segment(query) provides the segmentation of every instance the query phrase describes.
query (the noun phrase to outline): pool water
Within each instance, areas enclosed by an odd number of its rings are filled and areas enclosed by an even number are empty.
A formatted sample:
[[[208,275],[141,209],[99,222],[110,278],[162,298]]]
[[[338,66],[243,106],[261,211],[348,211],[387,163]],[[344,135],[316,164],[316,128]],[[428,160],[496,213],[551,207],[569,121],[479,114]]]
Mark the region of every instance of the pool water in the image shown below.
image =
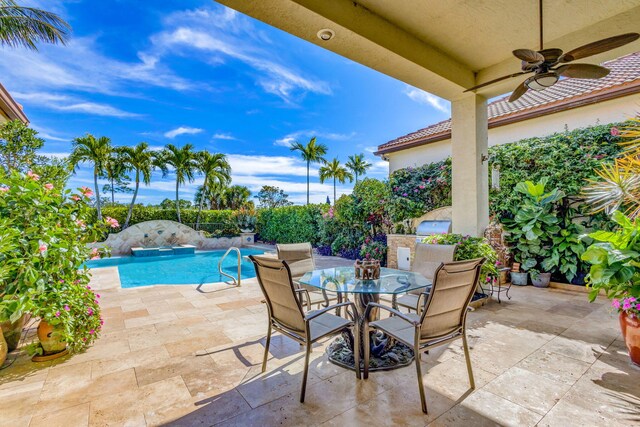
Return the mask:
[[[89,268],[118,267],[122,288],[128,288],[164,284],[194,284],[213,283],[231,280],[219,274],[218,265],[220,259],[226,250],[214,251],[198,252],[192,255],[173,255],[153,257],[129,257],[107,258],[99,260],[88,261],[84,264]],[[222,266],[223,271],[235,277],[237,276],[237,253],[233,250],[225,259]],[[255,277],[255,271],[252,263],[243,257],[241,265],[241,278],[245,279]],[[256,249],[241,249],[242,256],[262,254],[264,251]]]

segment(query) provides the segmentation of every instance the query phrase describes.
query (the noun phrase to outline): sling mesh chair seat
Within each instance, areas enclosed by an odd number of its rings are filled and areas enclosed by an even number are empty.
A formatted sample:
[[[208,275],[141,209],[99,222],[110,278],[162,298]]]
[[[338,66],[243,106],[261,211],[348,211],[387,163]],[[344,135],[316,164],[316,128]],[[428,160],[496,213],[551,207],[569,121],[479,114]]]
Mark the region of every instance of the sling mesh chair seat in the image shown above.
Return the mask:
[[[448,263],[453,261],[457,245],[445,245],[418,243],[416,244],[414,260],[411,264],[411,271],[419,273],[429,280],[433,280],[436,271],[442,263]],[[419,314],[426,301],[428,293],[428,289],[417,289],[406,294],[399,296],[392,301],[392,307],[397,310],[400,306],[413,311]]]
[[[287,262],[291,272],[293,282],[298,288],[306,290],[306,292],[302,292],[298,295],[303,298],[308,310],[313,306],[322,306],[327,307],[331,301],[341,302],[336,294],[327,294],[327,292],[298,282],[305,273],[315,270],[315,263],[313,257],[313,252],[311,244],[307,242],[305,243],[283,244],[277,244],[276,247],[278,259]]]
[[[269,322],[262,368],[262,372],[266,372],[266,367],[272,330],[275,330],[305,346],[305,360],[300,398],[300,402],[304,402],[308,371],[309,360],[312,349],[312,344],[325,337],[338,334],[348,328],[353,328],[354,344],[358,349],[359,332],[357,322],[353,320],[357,318],[355,305],[351,302],[341,303],[318,310],[305,313],[297,294],[305,291],[301,289],[296,289],[292,281],[291,271],[286,261],[252,255],[248,256],[255,266],[257,279],[265,298],[268,310]],[[328,312],[344,306],[347,312],[351,309],[352,321]],[[356,377],[360,378],[359,352],[355,352]]]
[[[475,388],[474,380],[467,342],[465,326],[468,307],[477,286],[481,267],[485,259],[481,258],[473,260],[453,262],[440,265],[436,271],[432,286],[421,315],[404,313],[378,303],[369,303],[364,318],[364,379],[368,378],[369,360],[369,329],[376,329],[381,331],[412,348],[414,352],[422,410],[427,414],[427,405],[422,380],[420,357],[421,352],[450,342],[457,339],[462,339],[471,389]],[[366,320],[374,306],[391,313],[391,317],[370,322]]]

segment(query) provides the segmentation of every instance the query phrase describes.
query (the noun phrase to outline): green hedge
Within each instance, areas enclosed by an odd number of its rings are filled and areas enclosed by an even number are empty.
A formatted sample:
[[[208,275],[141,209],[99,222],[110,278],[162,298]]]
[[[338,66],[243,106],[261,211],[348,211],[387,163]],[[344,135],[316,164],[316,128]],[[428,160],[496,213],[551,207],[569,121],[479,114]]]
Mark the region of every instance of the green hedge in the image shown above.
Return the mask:
[[[257,221],[256,230],[261,240],[267,242],[276,243],[287,243],[310,242],[314,245],[318,244],[320,233],[320,224],[322,220],[322,205],[309,205],[305,206],[291,206],[268,209],[260,209],[257,213]]]
[[[222,235],[238,235],[239,231],[234,216],[234,210],[203,210],[201,213],[200,223],[219,223],[224,224]],[[148,207],[140,205],[135,205],[133,211],[129,226],[141,222],[156,220],[168,220],[177,221],[177,214],[175,209],[163,209],[152,207]],[[120,224],[123,225],[128,211],[128,206],[111,206],[102,208],[103,216],[108,216],[117,219]],[[181,214],[182,222],[187,224],[196,222],[198,209],[181,209]]]

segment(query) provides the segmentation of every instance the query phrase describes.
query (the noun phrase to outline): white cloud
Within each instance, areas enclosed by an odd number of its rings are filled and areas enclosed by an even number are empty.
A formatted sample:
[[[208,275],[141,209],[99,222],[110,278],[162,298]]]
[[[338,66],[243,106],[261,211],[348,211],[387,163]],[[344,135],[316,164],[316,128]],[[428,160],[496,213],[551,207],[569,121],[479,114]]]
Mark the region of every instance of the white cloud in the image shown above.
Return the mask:
[[[292,143],[297,141],[302,138],[306,138],[310,139],[314,136],[318,138],[318,142],[322,142],[323,139],[335,141],[345,141],[354,137],[357,133],[353,132],[346,134],[325,132],[314,130],[302,130],[290,133],[281,138],[277,139],[273,144],[277,146],[289,147]]]
[[[444,113],[450,113],[450,106],[449,102],[443,99],[424,91],[407,85],[405,88],[404,92],[409,98],[418,103],[432,106],[435,109]]]
[[[33,92],[29,93],[13,92],[14,97],[22,101],[26,101],[39,106],[44,107],[63,112],[82,113],[92,115],[122,118],[129,118],[142,117],[139,114],[128,112],[106,104],[85,101],[71,96],[42,92]]]
[[[178,136],[185,134],[198,134],[203,132],[203,130],[204,129],[185,126],[181,126],[179,127],[166,132],[163,134],[166,138],[173,139],[177,137]]]
[[[365,147],[364,149],[366,152],[373,153],[379,150],[377,146],[367,146],[369,147]]]
[[[213,135],[212,139],[227,140],[236,140],[238,139],[229,133],[217,133]]]

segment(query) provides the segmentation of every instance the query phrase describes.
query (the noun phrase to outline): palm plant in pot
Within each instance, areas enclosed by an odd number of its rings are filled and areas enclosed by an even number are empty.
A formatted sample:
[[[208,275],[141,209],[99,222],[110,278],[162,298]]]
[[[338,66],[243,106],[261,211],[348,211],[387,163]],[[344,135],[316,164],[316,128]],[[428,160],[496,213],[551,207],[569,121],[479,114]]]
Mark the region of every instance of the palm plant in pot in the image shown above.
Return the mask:
[[[543,178],[537,184],[530,181],[521,182],[516,185],[515,190],[523,195],[522,203],[511,212],[512,217],[503,219],[504,228],[507,233],[506,240],[511,246],[515,261],[520,263],[522,269],[530,274],[532,282],[535,286],[542,287],[548,286],[552,270],[557,262],[557,254],[553,254],[553,237],[560,232],[559,220],[555,213],[555,204],[566,196],[563,192],[557,189],[548,192],[544,189],[549,179]],[[512,273],[512,281],[515,274]]]

